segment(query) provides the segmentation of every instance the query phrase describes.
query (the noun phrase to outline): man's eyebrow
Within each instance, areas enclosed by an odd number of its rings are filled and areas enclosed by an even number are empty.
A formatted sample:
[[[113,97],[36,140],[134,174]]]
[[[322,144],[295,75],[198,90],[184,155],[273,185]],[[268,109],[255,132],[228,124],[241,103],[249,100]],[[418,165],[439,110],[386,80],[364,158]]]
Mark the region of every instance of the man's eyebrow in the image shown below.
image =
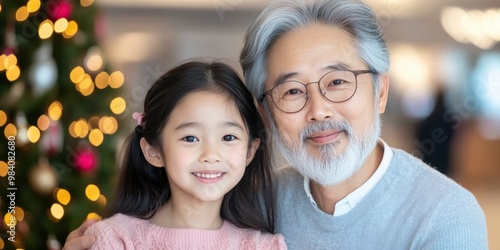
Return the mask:
[[[351,69],[351,67],[343,63],[339,62],[339,63],[328,65],[325,67],[324,68],[324,69],[333,70],[344,70]]]
[[[288,72],[290,73],[285,73],[278,76],[274,82],[273,88],[275,86],[276,86],[285,82],[291,78],[298,75],[300,73],[296,72]],[[328,70],[344,70],[352,68],[343,63],[339,62],[340,63],[337,63],[325,66],[323,69]]]
[[[296,72],[291,72],[289,73],[285,73],[278,76],[274,82],[274,85],[272,87],[279,85],[285,82],[289,79],[299,74]]]

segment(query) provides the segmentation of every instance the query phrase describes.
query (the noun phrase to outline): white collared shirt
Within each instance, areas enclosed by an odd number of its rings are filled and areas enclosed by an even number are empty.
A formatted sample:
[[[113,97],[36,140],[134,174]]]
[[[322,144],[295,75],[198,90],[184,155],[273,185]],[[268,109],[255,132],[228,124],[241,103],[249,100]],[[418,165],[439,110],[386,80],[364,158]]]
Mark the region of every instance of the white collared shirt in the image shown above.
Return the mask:
[[[373,188],[382,178],[386,172],[393,157],[393,153],[390,147],[381,139],[379,139],[378,144],[383,146],[384,151],[382,160],[379,166],[370,178],[362,185],[349,194],[344,198],[336,203],[334,212],[333,216],[340,216],[345,214],[352,210]],[[314,199],[311,193],[309,183],[310,179],[306,176],[304,179],[304,188],[307,195],[313,205],[318,206]]]

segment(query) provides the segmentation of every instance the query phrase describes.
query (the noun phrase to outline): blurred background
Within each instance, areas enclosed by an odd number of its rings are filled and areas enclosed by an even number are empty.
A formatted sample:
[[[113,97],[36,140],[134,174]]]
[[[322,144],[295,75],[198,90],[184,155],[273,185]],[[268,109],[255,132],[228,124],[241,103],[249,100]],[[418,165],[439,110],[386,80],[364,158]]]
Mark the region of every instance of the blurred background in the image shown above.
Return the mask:
[[[99,216],[111,190],[116,169],[116,158],[122,142],[135,125],[130,114],[142,110],[141,103],[151,83],[169,68],[184,60],[194,57],[222,58],[240,71],[238,59],[246,29],[269,0],[195,0],[185,1],[163,0],[50,0],[41,2],[37,0],[0,1],[0,127],[2,131],[0,153],[1,196],[0,201],[4,229],[0,232],[0,248],[59,249],[69,232],[87,218]],[[491,249],[500,249],[500,184],[500,3],[496,0],[440,0],[428,1],[406,0],[366,0],[376,10],[387,41],[391,58],[391,82],[388,108],[383,117],[383,139],[392,146],[404,149],[421,158],[474,193],[486,214]],[[5,155],[12,156],[15,151],[15,162]]]

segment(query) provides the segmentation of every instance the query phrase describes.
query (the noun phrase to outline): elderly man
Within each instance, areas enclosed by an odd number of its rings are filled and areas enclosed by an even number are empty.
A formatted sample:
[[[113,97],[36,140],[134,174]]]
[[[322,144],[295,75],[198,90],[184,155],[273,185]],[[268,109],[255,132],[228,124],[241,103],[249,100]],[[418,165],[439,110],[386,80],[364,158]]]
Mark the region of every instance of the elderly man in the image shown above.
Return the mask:
[[[487,249],[486,223],[483,212],[472,194],[454,182],[404,151],[390,147],[379,138],[381,129],[380,115],[385,111],[389,87],[389,57],[384,39],[374,11],[364,3],[354,0],[274,2],[262,12],[247,32],[240,59],[247,85],[255,96],[272,132],[274,149],[291,165],[279,171],[277,232],[283,234],[289,249]],[[85,248],[84,237],[79,237],[87,225],[83,225],[68,237],[67,247]]]

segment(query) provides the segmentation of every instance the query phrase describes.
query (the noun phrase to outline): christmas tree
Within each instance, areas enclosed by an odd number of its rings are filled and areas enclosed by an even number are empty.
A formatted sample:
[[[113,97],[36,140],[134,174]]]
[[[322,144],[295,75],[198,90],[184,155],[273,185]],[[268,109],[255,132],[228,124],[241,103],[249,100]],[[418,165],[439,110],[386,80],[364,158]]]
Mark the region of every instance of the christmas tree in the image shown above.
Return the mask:
[[[56,249],[61,247],[68,234],[88,218],[97,217],[101,214],[106,202],[106,196],[110,193],[115,173],[117,155],[120,149],[118,124],[127,107],[119,89],[125,81],[120,71],[110,71],[98,45],[100,30],[97,8],[92,0],[12,0],[0,1],[0,132],[0,176],[0,210],[2,218],[0,249]]]

